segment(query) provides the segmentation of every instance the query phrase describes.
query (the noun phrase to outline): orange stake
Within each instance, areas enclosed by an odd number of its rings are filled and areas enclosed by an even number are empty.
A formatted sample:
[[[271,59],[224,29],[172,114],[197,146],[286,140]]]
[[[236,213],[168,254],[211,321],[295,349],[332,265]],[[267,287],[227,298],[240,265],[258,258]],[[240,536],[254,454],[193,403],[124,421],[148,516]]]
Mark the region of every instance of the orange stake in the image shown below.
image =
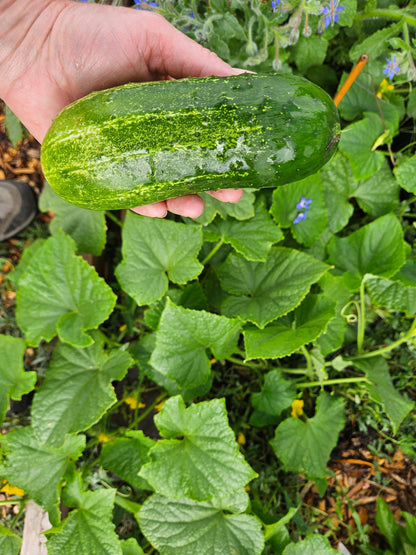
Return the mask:
[[[356,79],[369,59],[369,56],[366,54],[362,54],[357,62],[346,79],[337,93],[334,98],[334,102],[337,107],[344,96]]]

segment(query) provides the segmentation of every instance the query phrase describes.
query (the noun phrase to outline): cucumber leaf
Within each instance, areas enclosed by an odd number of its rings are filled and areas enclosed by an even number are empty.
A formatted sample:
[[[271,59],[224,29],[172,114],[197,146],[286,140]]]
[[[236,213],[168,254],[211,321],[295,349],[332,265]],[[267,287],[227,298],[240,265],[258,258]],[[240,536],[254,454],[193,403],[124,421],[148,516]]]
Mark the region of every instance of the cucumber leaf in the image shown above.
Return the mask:
[[[406,286],[398,280],[388,279],[378,277],[367,274],[365,277],[365,284],[368,292],[373,303],[381,307],[386,307],[393,310],[398,310],[404,312],[409,316],[414,316],[416,313],[416,280],[412,286]]]
[[[342,399],[335,399],[325,392],[322,392],[317,401],[316,412],[314,416],[304,421],[294,417],[286,419],[277,427],[274,438],[270,442],[276,455],[283,463],[286,471],[305,473],[310,478],[324,478],[327,474],[326,466],[332,450],[336,445],[339,433],[345,425],[344,406]]]
[[[245,486],[256,474],[246,462],[240,452],[233,432],[228,423],[226,407],[224,399],[216,399],[191,405],[186,409],[183,399],[179,396],[169,398],[163,406],[161,411],[154,419],[163,439],[156,442],[149,452],[150,461],[141,468],[139,475],[143,478],[160,494],[177,499],[185,497],[199,501],[228,496]]]
[[[197,261],[197,256],[202,245],[202,231],[200,225],[187,225],[168,220],[145,217],[129,212],[126,217],[123,229],[122,251],[123,259],[116,269],[116,276],[123,289],[140,305],[149,304],[163,297],[168,290],[169,280],[178,284],[183,284],[196,278],[201,272],[204,267]]]
[[[26,347],[25,341],[21,338],[10,336],[0,335],[0,423],[2,423],[5,415],[9,407],[9,398],[16,400],[20,400],[23,394],[29,393],[34,387],[37,379],[36,372],[24,370],[23,362],[23,358]]]
[[[363,119],[357,122],[351,124],[343,130],[339,146],[340,151],[349,159],[355,179],[363,179],[368,178],[378,171],[382,167],[384,160],[384,155],[376,149],[373,148],[379,138],[386,133],[380,116],[371,112],[366,112]],[[389,131],[388,138],[392,139],[392,131]]]
[[[361,281],[367,273],[388,278],[395,274],[405,262],[405,246],[401,224],[394,214],[387,214],[364,226],[346,237],[333,237],[328,247],[331,262],[335,265],[337,269],[343,271],[346,285],[353,290],[359,288]]]
[[[251,403],[253,407],[262,412],[271,415],[278,416],[293,403],[296,397],[297,393],[295,384],[291,381],[284,379],[280,370],[272,370],[267,373],[264,378],[264,384],[260,393],[253,393],[251,399]]]
[[[42,339],[49,341],[57,334],[61,340],[77,346],[85,347],[92,344],[93,340],[86,330],[98,327],[110,314],[115,304],[116,296],[105,282],[87,262],[75,254],[75,242],[60,229],[56,234],[46,240],[29,262],[18,283],[16,317],[19,327],[24,331],[28,345],[37,346]]]
[[[145,502],[137,515],[137,519],[143,533],[162,555],[193,555],[201,553],[232,553],[236,555],[260,555],[264,547],[264,539],[261,529],[261,523],[256,517],[243,514],[228,514],[209,503],[200,503],[187,499],[174,500],[155,494]]]
[[[273,247],[270,252],[265,262],[258,262],[248,261],[240,255],[231,253],[217,271],[222,288],[231,295],[223,301],[221,308],[223,313],[229,317],[237,316],[244,321],[253,323],[261,327],[292,310],[301,302],[308,292],[312,284],[317,281],[330,267],[302,252],[282,247]]]
[[[111,381],[122,379],[132,364],[132,359],[124,350],[113,350],[108,353],[104,351],[104,338],[97,333],[93,334],[94,342],[91,346],[84,348],[76,347],[62,343],[58,343],[54,350],[51,362],[44,381],[33,398],[32,415],[32,424],[36,435],[42,443],[50,445],[60,445],[64,440],[65,434],[79,432],[87,429],[97,422],[101,417],[117,400]]]
[[[106,228],[105,213],[102,211],[97,211],[81,208],[68,203],[59,197],[52,189],[45,180],[39,202],[39,207],[41,211],[49,211],[54,212],[55,216],[50,223],[49,228],[53,235],[59,228],[72,237],[76,244],[78,253],[90,253],[94,255],[100,255],[105,245],[106,237]]]
[[[41,443],[36,437],[31,427],[26,427],[9,432],[6,437],[1,438],[1,444],[6,456],[2,471],[2,475],[12,484],[25,490],[35,502],[48,511],[50,520],[53,525],[57,525],[59,521],[59,494],[65,477],[71,476],[75,469],[74,461],[79,458],[85,446],[85,436],[66,435],[61,446],[53,447]]]
[[[284,228],[290,227],[293,235],[298,242],[311,247],[327,226],[327,207],[325,201],[322,179],[319,172],[302,180],[276,188],[273,194],[273,203],[271,208],[271,212],[276,221]],[[309,202],[309,208],[305,210],[296,207],[303,197]],[[299,213],[306,213],[306,218],[294,224]]]
[[[204,236],[207,241],[216,241],[221,239],[226,243],[230,244],[235,250],[244,256],[247,260],[265,260],[272,244],[277,242],[283,239],[283,234],[280,228],[273,223],[267,211],[260,203],[256,208],[255,216],[249,220],[241,221],[229,218],[225,219],[218,217],[208,226],[204,229]]]
[[[125,437],[119,437],[112,443],[107,443],[103,445],[100,457],[100,462],[105,469],[110,471],[117,475],[136,489],[148,489],[148,483],[138,476],[138,472],[143,465],[149,461],[148,453],[155,441],[145,436],[141,430],[137,431],[131,431],[127,432]]]
[[[102,555],[123,555],[121,543],[114,529],[112,518],[115,490],[96,490],[83,492],[81,498],[77,500],[76,508],[69,513],[68,517],[57,526],[46,531],[48,555],[61,555],[65,553],[96,553]]]
[[[161,317],[156,337],[156,346],[149,363],[158,371],[174,381],[183,389],[189,389],[197,387],[206,383],[210,377],[211,371],[207,350],[209,348],[216,359],[222,360],[236,351],[241,323],[235,319],[230,319],[209,312],[186,309],[175,305],[168,299]]]
[[[19,555],[20,551],[20,547],[23,540],[18,536],[5,527],[0,524],[0,552],[4,555]]]
[[[329,541],[326,537],[315,534],[315,535],[308,536],[303,540],[295,544],[291,544],[287,546],[284,550],[282,555],[335,555],[340,553],[331,547]]]
[[[304,345],[319,337],[335,314],[335,302],[323,296],[309,294],[300,306],[288,315],[281,318],[270,324],[263,329],[252,327],[245,329],[244,336],[247,359],[258,358],[278,358],[289,355]]]

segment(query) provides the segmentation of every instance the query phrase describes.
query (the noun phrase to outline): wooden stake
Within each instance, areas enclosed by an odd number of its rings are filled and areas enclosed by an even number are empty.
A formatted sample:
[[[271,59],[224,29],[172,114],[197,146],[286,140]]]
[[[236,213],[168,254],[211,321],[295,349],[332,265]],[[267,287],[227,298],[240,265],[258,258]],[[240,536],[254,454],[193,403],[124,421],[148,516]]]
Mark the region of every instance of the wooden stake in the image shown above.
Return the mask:
[[[369,56],[366,54],[362,54],[341,87],[337,93],[334,98],[334,102],[337,107],[344,96],[356,79],[369,59]]]

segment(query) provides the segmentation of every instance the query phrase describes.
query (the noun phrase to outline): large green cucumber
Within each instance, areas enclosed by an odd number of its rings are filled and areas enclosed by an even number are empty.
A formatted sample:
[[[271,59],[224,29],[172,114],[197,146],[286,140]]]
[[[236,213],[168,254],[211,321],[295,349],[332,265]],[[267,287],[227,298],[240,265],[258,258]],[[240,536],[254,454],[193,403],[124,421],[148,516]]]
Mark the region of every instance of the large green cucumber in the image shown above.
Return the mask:
[[[57,194],[70,203],[83,207],[98,210],[128,208],[200,191],[242,187],[251,188],[271,187],[299,180],[319,170],[331,157],[335,151],[340,132],[338,111],[329,95],[318,86],[300,77],[282,74],[244,74],[238,76],[195,78],[124,85],[90,94],[66,107],[54,120],[42,144],[41,161],[45,177]]]

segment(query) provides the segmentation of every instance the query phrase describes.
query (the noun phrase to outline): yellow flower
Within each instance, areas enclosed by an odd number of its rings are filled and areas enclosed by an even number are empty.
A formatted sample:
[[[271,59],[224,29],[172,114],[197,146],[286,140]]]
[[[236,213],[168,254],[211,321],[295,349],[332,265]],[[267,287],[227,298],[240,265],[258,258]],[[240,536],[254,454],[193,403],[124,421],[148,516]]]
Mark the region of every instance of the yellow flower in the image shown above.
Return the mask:
[[[246,439],[244,434],[241,432],[239,432],[237,440],[238,444],[243,445],[246,443]]]
[[[105,434],[101,432],[100,433],[98,436],[98,440],[102,443],[106,443],[110,442],[110,437]]]
[[[156,407],[153,407],[159,412],[160,412],[165,402],[166,401],[162,401],[158,404],[154,406]]]
[[[294,400],[291,406],[292,408],[291,416],[295,418],[297,418],[303,414],[303,410],[304,402],[305,401],[297,399],[295,400]]]
[[[394,90],[394,85],[390,83],[385,79],[384,78],[380,84],[379,89],[377,93],[377,97],[381,98],[389,91]]]
[[[12,496],[17,496],[21,497],[25,494],[24,490],[7,483],[0,489],[0,493],[5,493]]]
[[[137,408],[145,408],[145,404],[139,401],[132,395],[128,397],[123,401],[133,410]]]

